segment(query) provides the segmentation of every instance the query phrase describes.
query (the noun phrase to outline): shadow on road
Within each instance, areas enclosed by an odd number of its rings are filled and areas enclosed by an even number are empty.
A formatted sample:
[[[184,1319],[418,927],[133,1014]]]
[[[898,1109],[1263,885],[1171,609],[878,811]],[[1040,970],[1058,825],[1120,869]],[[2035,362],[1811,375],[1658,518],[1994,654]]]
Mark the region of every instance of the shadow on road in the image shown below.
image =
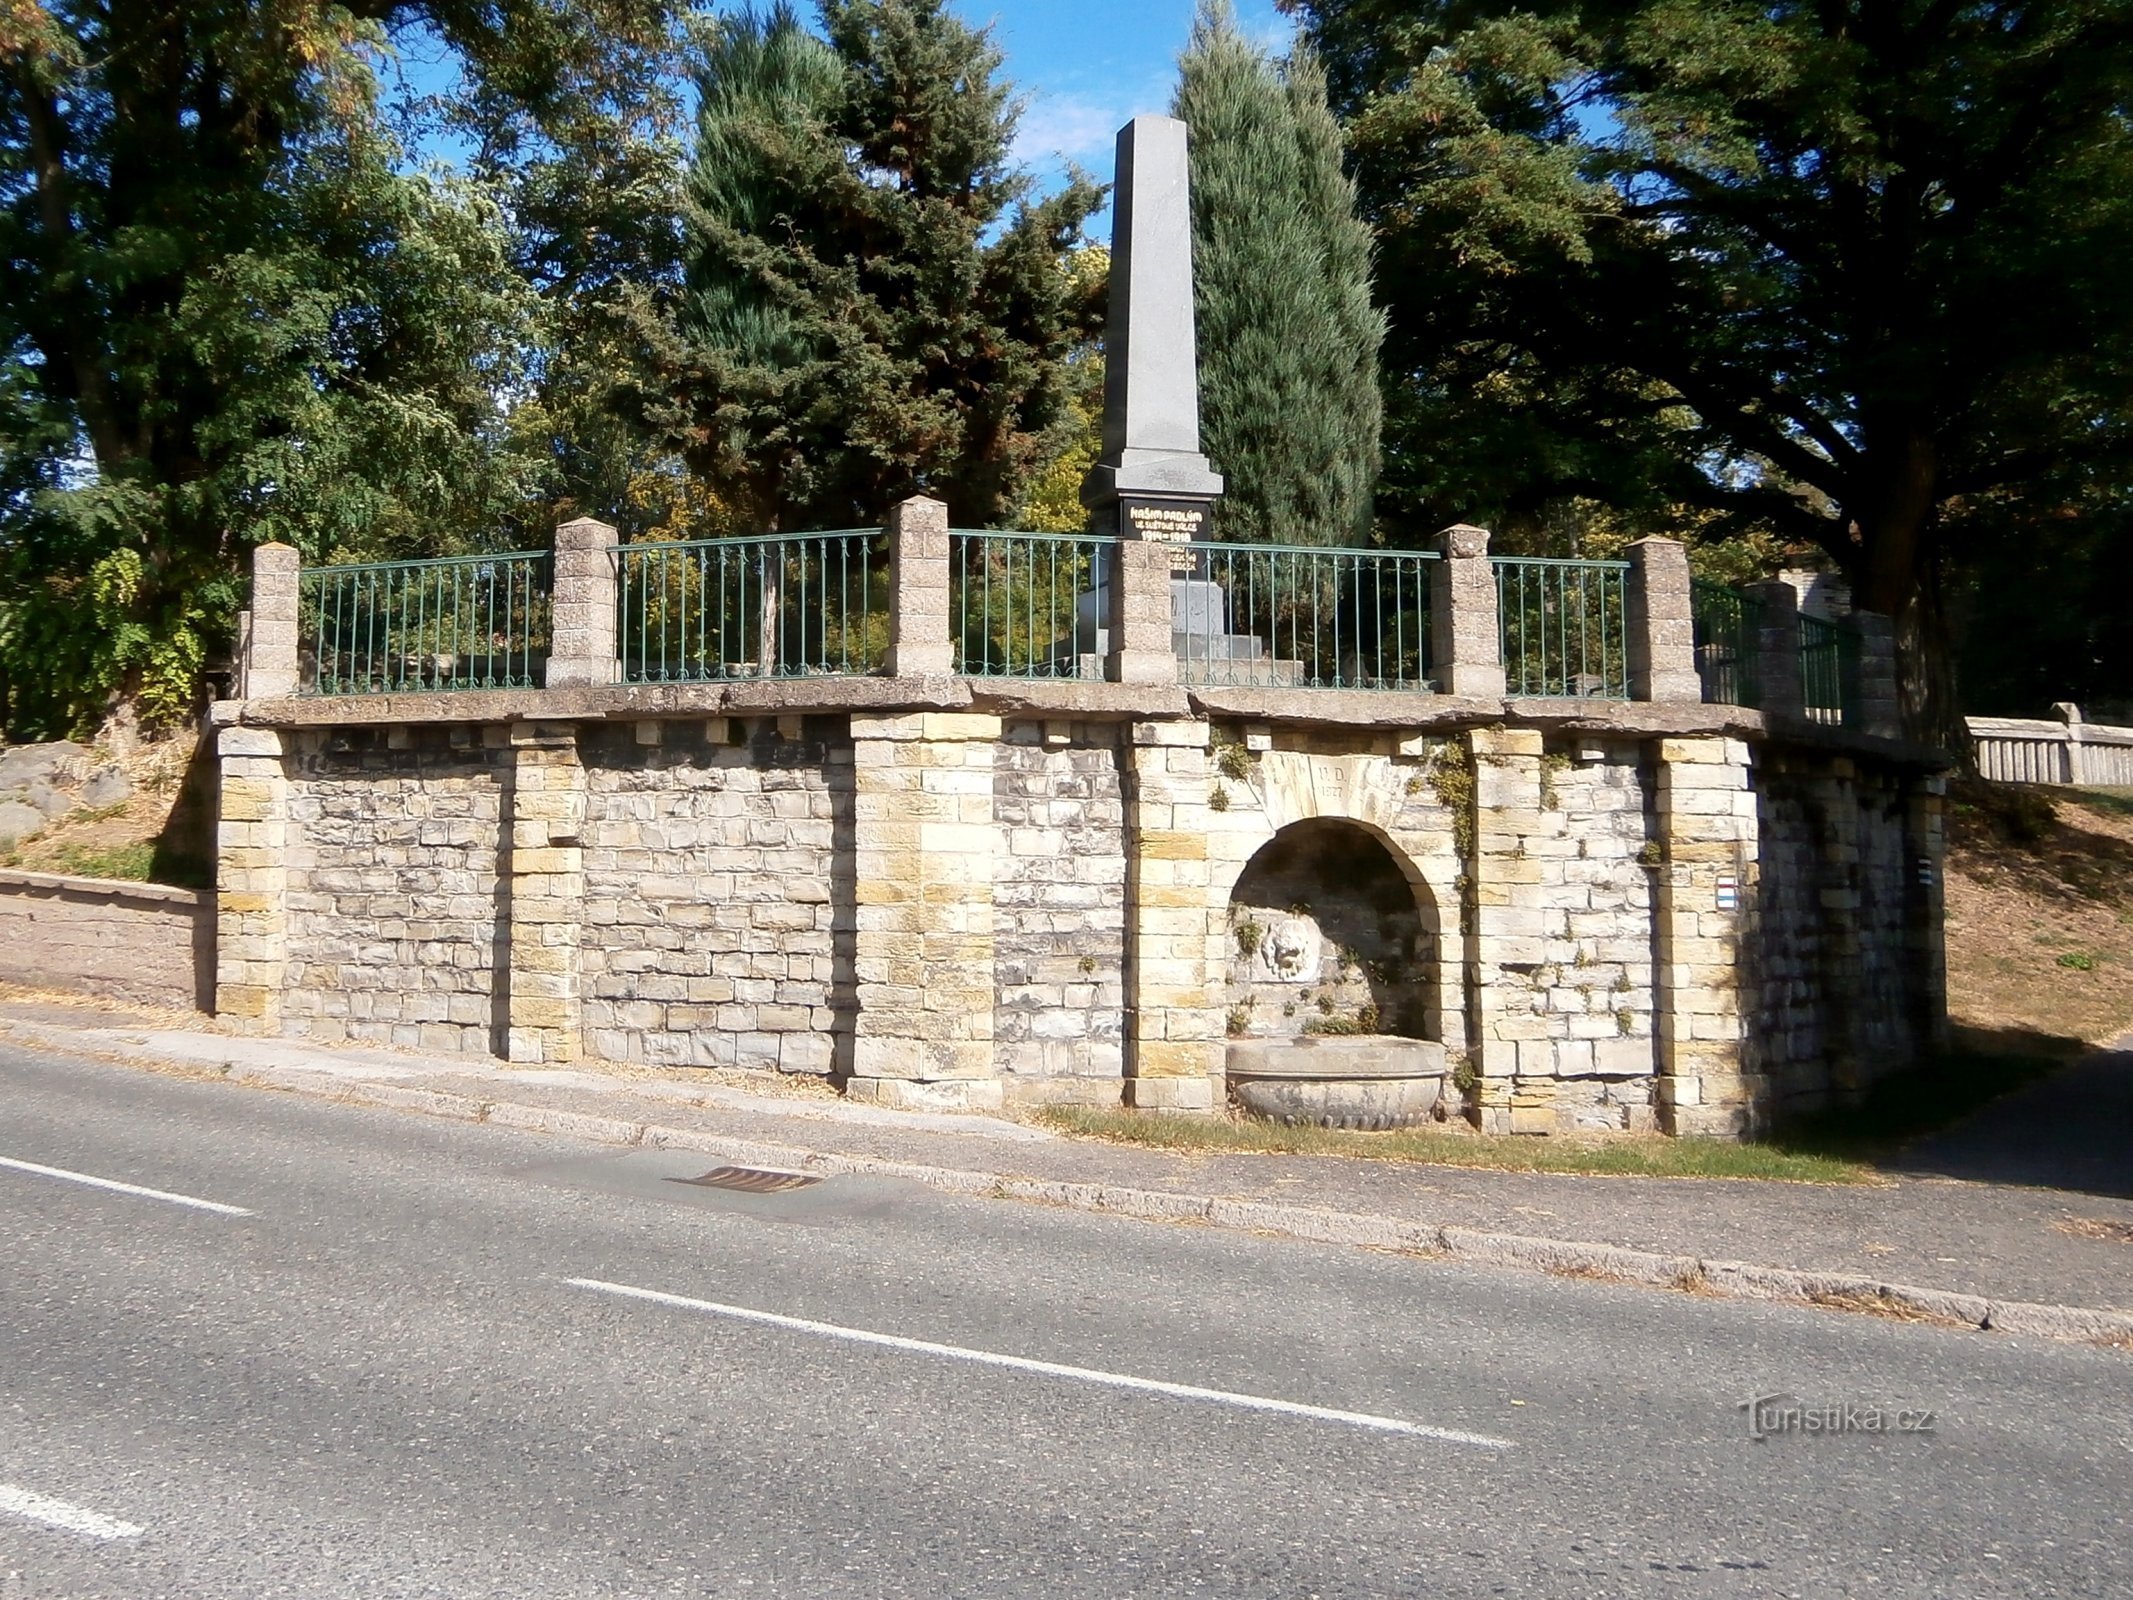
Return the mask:
[[[2133,1047],[2133,1040],[2121,1040],[2119,1048],[2094,1053],[1987,1105],[1951,1127],[1913,1142],[1880,1163],[1889,1171],[1910,1176],[1938,1176],[1980,1182],[2048,1188],[2133,1199]]]

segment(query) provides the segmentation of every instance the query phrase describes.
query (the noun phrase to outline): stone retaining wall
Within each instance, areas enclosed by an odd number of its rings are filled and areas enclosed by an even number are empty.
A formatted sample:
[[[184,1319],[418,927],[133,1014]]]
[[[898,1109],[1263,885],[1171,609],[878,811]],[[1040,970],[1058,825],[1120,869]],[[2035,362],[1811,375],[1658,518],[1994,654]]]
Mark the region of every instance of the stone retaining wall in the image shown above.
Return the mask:
[[[1084,724],[1025,722],[1010,725],[995,756],[992,817],[1000,854],[994,877],[994,1056],[1018,1098],[1117,1103],[1124,1066],[1124,804],[1120,748],[1115,729]]]
[[[494,1054],[529,1063],[577,1058],[831,1073],[876,1103],[976,1107],[1017,1099],[1204,1109],[1221,1101],[1229,1039],[1365,1033],[1439,1041],[1454,1069],[1453,1105],[1488,1132],[1740,1132],[1860,1089],[1931,1041],[1939,1020],[1939,779],[1915,762],[1792,739],[1750,743],[1725,733],[1522,725],[1508,718],[1425,732],[1230,719],[815,711],[753,717],[664,716],[226,733],[239,781],[225,785],[225,1011],[260,1030]],[[1262,939],[1295,951],[1298,971],[1276,971]]]
[[[327,1040],[347,1039],[428,1050],[489,1053],[500,1033],[496,971],[506,963],[510,911],[498,879],[510,771],[501,731],[418,727],[306,732],[286,761],[285,964],[281,987],[282,1032]]]
[[[68,990],[135,1003],[192,1010],[210,1005],[213,995],[215,918],[203,895],[189,889],[0,868],[0,981],[38,988]]]
[[[587,775],[581,951],[582,1025],[591,1054],[621,1061],[827,1073],[849,1054],[852,1020],[852,750],[848,733],[831,719],[749,726],[718,719],[597,727],[578,742]]]

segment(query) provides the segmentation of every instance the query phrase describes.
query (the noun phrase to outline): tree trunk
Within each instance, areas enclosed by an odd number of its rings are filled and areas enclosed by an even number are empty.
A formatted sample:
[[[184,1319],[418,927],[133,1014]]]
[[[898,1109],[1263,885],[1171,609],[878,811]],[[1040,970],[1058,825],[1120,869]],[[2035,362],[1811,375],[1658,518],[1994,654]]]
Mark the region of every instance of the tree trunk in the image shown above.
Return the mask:
[[[1926,564],[1910,606],[1896,621],[1898,679],[1906,734],[1914,740],[1948,752],[1963,775],[1976,775],[1975,752],[1962,711],[1954,644],[1943,593],[1940,562],[1937,555]]]

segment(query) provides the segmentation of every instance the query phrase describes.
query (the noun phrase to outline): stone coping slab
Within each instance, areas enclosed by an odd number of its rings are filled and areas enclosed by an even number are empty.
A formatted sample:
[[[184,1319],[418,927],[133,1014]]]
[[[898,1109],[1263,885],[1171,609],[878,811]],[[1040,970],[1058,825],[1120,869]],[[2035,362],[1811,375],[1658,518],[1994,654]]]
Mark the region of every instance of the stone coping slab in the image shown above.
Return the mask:
[[[61,894],[87,898],[118,899],[166,903],[187,907],[198,907],[204,898],[198,890],[131,880],[119,880],[56,874],[18,869],[0,869],[0,892],[15,891]]]
[[[1504,722],[1572,735],[1624,738],[1711,736],[1801,746],[1938,770],[1949,765],[1946,755],[1927,747],[1725,705],[1562,698],[1485,698],[1398,691],[1130,684],[1096,681],[933,676],[822,676],[804,678],[339,696],[289,696],[216,702],[210,713],[213,726],[288,728],[572,721],[970,710],[995,715],[1117,722],[1204,718],[1308,727],[1433,732]]]

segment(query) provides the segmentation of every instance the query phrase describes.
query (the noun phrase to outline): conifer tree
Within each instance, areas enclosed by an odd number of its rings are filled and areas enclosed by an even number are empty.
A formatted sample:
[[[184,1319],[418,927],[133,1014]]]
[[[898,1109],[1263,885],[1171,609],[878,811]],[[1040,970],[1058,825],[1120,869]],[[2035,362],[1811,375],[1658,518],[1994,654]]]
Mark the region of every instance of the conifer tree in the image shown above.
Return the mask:
[[[1370,234],[1356,216],[1353,187],[1341,171],[1340,132],[1328,108],[1323,73],[1302,44],[1280,65],[1238,32],[1227,0],[1203,0],[1185,56],[1173,112],[1188,124],[1203,448],[1227,482],[1214,518],[1217,538],[1252,542],[1352,544],[1368,537],[1382,413],[1375,367],[1384,321],[1370,301]]]
[[[766,529],[870,524],[895,500],[920,490],[942,498],[962,525],[994,524],[1010,511],[1033,476],[1078,428],[1066,358],[1084,329],[1084,302],[1061,269],[1101,191],[1079,178],[1043,201],[1007,159],[1016,110],[989,35],[953,18],[940,0],[824,0],[818,40],[785,4],[723,22],[697,72],[702,107],[690,183],[688,290],[670,327],[666,397],[651,406],[695,468],[739,514]]]

